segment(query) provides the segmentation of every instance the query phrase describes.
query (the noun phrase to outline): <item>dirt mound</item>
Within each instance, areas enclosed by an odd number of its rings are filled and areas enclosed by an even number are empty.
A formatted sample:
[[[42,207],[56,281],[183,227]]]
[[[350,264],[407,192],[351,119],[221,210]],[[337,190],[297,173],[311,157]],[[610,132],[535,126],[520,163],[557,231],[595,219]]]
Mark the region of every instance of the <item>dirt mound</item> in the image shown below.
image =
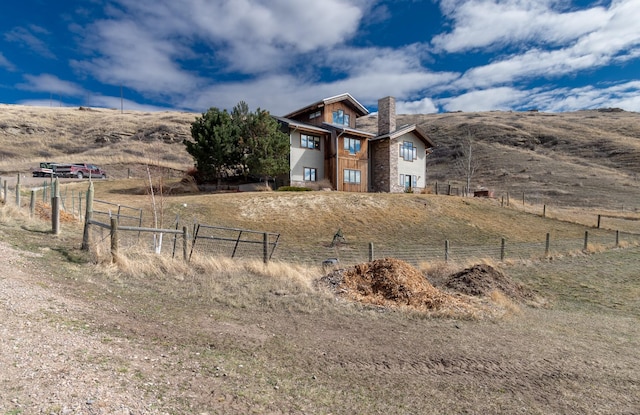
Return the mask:
[[[492,292],[498,290],[510,299],[522,302],[525,301],[531,301],[535,299],[535,294],[529,289],[520,284],[513,281],[503,273],[489,265],[482,264],[478,264],[449,276],[444,282],[443,286],[457,292],[472,296],[483,297],[490,296]]]
[[[359,264],[350,268],[334,271],[323,277],[320,281],[329,286],[337,293],[357,302],[388,307],[407,307],[421,311],[450,316],[471,316],[477,311],[474,306],[441,291],[430,284],[420,271],[400,260],[389,258],[385,258],[366,263]]]

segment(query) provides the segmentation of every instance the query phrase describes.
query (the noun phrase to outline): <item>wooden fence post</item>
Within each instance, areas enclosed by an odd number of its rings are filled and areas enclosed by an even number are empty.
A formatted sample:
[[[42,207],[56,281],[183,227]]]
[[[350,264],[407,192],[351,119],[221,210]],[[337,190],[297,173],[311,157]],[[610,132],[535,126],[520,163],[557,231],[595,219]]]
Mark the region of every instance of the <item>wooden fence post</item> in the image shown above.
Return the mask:
[[[183,230],[183,260],[186,262],[188,259],[188,236],[187,227],[183,226],[182,232]]]
[[[3,190],[4,188],[4,198],[5,204],[7,203],[8,195],[8,185],[7,180],[4,180],[3,186],[4,184]]]
[[[615,239],[615,247],[618,248],[619,246],[619,230],[616,230]]]
[[[445,262],[448,262],[449,258],[449,240],[446,240],[445,243]]]
[[[110,222],[111,227],[110,232],[110,247],[112,259],[112,263],[117,262],[118,250],[118,218],[112,216]]]
[[[374,258],[374,246],[373,242],[369,242],[368,257],[369,262],[372,262]]]
[[[550,248],[550,233],[548,233],[546,234],[545,251],[545,257],[549,256]]]
[[[501,238],[501,243],[500,260],[503,261],[504,261],[505,257],[505,250],[506,242],[505,238]]]
[[[21,204],[20,195],[20,186],[21,188],[20,181],[20,175],[18,172],[16,186],[15,190],[16,198],[16,204],[19,208]]]
[[[263,235],[263,260],[264,264],[267,264],[269,262],[268,249],[268,233],[265,232]]]
[[[35,213],[35,196],[36,190],[34,189],[31,190],[30,205],[30,217],[33,218]]]
[[[92,219],[93,205],[94,191],[93,184],[94,183],[90,182],[88,192],[87,190],[86,202],[85,225],[84,227],[83,238],[81,249],[84,250],[89,250],[90,244],[90,232],[89,228],[91,219]]]
[[[585,231],[584,242],[583,250],[586,251],[587,251],[588,245],[588,238],[589,234],[588,231]]]
[[[545,218],[546,216],[546,204],[544,204],[543,207],[543,212],[542,217]]]
[[[522,201],[523,207],[525,204],[525,193],[523,190]]]
[[[598,214],[597,217],[597,228],[600,229],[601,221],[601,214]]]
[[[57,179],[52,190],[51,209],[52,231],[53,235],[58,235],[60,232],[60,200],[59,183]]]
[[[438,183],[436,180],[434,187],[435,185],[435,194],[438,195]]]

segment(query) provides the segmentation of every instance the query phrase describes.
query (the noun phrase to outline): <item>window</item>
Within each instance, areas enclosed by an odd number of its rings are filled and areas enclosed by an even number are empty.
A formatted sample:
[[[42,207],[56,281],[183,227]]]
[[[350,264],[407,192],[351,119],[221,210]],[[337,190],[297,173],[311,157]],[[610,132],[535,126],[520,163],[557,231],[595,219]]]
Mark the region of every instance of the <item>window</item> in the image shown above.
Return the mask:
[[[354,170],[346,169],[342,172],[344,172],[344,183],[348,183],[359,184],[361,183],[361,172],[358,170]]]
[[[320,150],[320,138],[316,136],[312,136],[303,134],[301,134],[301,146],[302,148],[306,148]]]
[[[416,188],[417,184],[417,176],[415,175],[410,175],[400,174],[400,178],[399,183],[401,187],[402,185],[405,189]]]
[[[358,153],[361,149],[361,144],[360,139],[346,137],[344,140],[344,150],[348,150],[350,154],[354,154]]]
[[[309,115],[309,119],[313,119],[318,117],[322,114],[321,113],[320,111],[315,111],[317,112],[312,113]]]
[[[404,159],[402,160],[408,161],[412,161],[417,159],[417,148],[413,146],[413,142],[406,142],[406,141],[401,144],[400,145],[400,157]]]
[[[346,125],[350,125],[350,116],[349,114],[345,114],[343,110],[339,109],[341,110],[333,111],[332,116],[332,123],[335,124]]]
[[[313,182],[317,181],[317,169],[315,168],[309,168],[305,167],[304,170],[304,181],[313,181]]]

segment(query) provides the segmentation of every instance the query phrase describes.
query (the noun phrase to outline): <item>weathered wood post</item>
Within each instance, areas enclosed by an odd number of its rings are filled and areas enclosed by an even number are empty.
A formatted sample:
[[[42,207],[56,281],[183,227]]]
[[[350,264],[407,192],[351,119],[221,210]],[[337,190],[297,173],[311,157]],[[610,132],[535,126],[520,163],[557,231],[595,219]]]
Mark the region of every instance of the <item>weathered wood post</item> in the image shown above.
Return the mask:
[[[368,258],[369,262],[373,261],[374,257],[374,246],[373,242],[369,242],[368,251]]]
[[[183,260],[186,262],[188,259],[188,236],[187,227],[183,225],[182,231],[183,231],[182,235],[183,243]]]
[[[507,206],[510,206],[510,196],[508,191],[507,194]]]
[[[34,189],[31,190],[30,205],[30,217],[33,218],[35,214],[35,206],[36,204],[35,199],[36,195],[36,190]]]
[[[502,195],[501,202],[501,207],[504,207],[504,195]]]
[[[19,208],[21,204],[20,195],[20,186],[21,188],[20,181],[20,175],[18,172],[16,185],[15,189],[16,201],[16,204]]]
[[[523,190],[522,201],[523,207],[525,204],[525,193]]]
[[[267,264],[269,260],[268,255],[268,241],[269,241],[268,237],[268,233],[265,232],[263,235],[263,260],[264,264]]]
[[[550,233],[548,233],[546,234],[545,251],[545,257],[549,256],[550,248]]]
[[[445,262],[448,262],[449,258],[449,240],[446,240],[445,243]]]
[[[601,214],[598,214],[597,217],[597,228],[600,229],[601,221]]]
[[[7,203],[8,195],[8,184],[7,180],[4,180],[4,187],[3,185],[4,193],[4,198],[5,204]]]
[[[53,235],[58,235],[60,232],[60,200],[59,183],[57,178],[52,189],[51,209],[52,231]]]
[[[542,217],[545,218],[546,216],[546,204],[544,204],[543,207],[543,212]]]
[[[506,244],[506,240],[503,236],[503,238],[501,238],[501,242],[500,259],[502,261],[504,261],[505,257],[505,250]]]
[[[90,244],[90,230],[89,228],[92,217],[93,205],[94,191],[93,184],[94,183],[90,182],[86,197],[86,202],[85,223],[83,235],[83,239],[81,249],[84,250],[89,250]]]
[[[616,230],[615,239],[615,247],[618,248],[619,246],[619,230]]]
[[[435,194],[438,195],[438,183],[436,180],[434,187],[435,185]]]
[[[110,247],[112,263],[116,263],[118,255],[118,218],[113,216],[110,219],[110,226],[111,224],[110,233]]]
[[[584,242],[583,250],[586,251],[587,251],[588,245],[588,239],[589,235],[588,231],[585,231]]]

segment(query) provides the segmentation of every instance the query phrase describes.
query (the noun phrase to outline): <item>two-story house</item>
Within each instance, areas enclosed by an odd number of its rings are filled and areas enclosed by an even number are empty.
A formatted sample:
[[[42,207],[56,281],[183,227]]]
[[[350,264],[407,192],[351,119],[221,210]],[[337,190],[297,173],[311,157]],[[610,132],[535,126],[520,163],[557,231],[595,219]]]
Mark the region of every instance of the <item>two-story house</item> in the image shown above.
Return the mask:
[[[356,118],[370,114],[368,110],[349,94],[346,93],[319,101],[284,116],[276,118],[290,137],[290,165],[289,184],[294,185],[302,185],[306,183],[327,180],[334,190],[357,192],[401,192],[407,187],[417,190],[424,187],[426,166],[425,159],[428,149],[434,145],[416,126],[404,126],[396,131],[395,124],[395,100],[390,96],[379,101],[379,135],[356,129]]]

